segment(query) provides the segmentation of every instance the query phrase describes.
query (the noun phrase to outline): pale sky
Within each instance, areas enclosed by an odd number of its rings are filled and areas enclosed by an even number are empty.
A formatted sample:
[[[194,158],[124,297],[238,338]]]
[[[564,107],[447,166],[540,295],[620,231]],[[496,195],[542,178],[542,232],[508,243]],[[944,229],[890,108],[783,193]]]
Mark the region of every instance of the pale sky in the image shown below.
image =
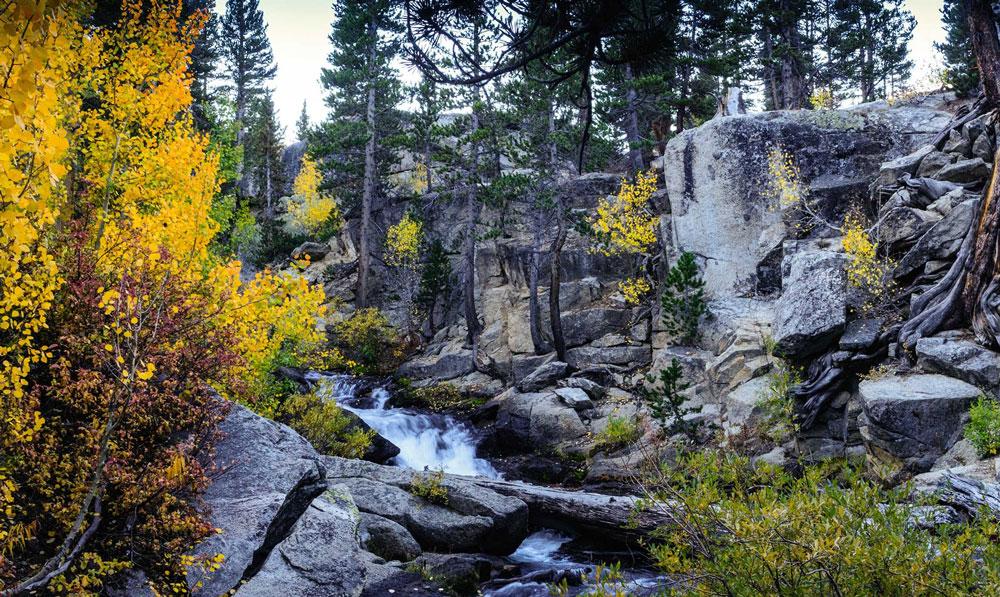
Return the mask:
[[[327,37],[334,16],[330,1],[325,0],[260,0],[278,70],[272,85],[276,105],[281,121],[286,128],[285,138],[288,143],[295,140],[294,122],[298,118],[304,99],[307,103],[311,122],[318,122],[326,113],[322,89],[319,82],[320,71],[325,66],[330,47]],[[916,65],[914,76],[915,83],[924,80],[934,64],[939,61],[932,42],[943,40],[940,17],[941,0],[905,0],[905,6],[916,16],[917,24],[910,46],[911,55]],[[225,0],[217,0],[217,10],[221,15],[225,9]]]

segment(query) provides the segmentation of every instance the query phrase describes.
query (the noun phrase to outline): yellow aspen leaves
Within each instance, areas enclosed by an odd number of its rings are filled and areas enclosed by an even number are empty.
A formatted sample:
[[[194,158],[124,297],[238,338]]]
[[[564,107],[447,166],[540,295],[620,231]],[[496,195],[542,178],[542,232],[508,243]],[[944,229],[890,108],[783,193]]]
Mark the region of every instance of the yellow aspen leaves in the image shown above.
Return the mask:
[[[386,249],[385,260],[388,265],[394,267],[411,267],[415,265],[419,256],[419,250],[423,236],[423,223],[407,212],[400,221],[389,228],[386,237]]]
[[[608,256],[626,253],[644,253],[656,243],[656,228],[657,218],[648,210],[648,203],[656,188],[656,172],[651,170],[645,173],[639,172],[634,183],[622,180],[618,194],[610,199],[604,198],[599,200],[595,215],[590,222],[600,244],[593,250]]]
[[[335,200],[327,194],[319,190],[321,176],[315,162],[304,156],[300,170],[293,183],[293,195],[284,199],[287,216],[286,220],[288,225],[295,233],[314,234],[327,222],[331,220],[339,220],[340,216],[339,209]]]

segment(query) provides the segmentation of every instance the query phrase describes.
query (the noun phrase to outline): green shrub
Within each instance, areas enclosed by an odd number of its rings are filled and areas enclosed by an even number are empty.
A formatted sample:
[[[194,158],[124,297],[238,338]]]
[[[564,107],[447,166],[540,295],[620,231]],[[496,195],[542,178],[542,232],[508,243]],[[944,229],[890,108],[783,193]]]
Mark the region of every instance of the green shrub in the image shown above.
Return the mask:
[[[334,330],[335,345],[343,354],[346,359],[353,362],[358,373],[367,374],[387,374],[397,368],[404,354],[404,347],[396,329],[390,325],[385,316],[376,308],[367,308],[356,311],[350,318],[336,324]]]
[[[606,428],[595,435],[594,440],[595,447],[600,451],[614,451],[620,449],[636,442],[640,436],[640,431],[638,426],[634,419],[626,417],[614,416],[610,416]]]
[[[682,407],[686,399],[680,394],[690,386],[683,380],[683,372],[678,359],[673,358],[669,367],[660,370],[659,376],[647,375],[646,380],[651,384],[647,387],[640,386],[639,393],[650,408],[653,418],[657,421],[664,432],[669,433],[679,430],[691,436],[695,433],[694,426],[683,417],[694,410]]]
[[[314,393],[290,395],[282,404],[279,413],[279,419],[291,427],[312,443],[317,450],[324,454],[349,458],[361,458],[369,447],[375,434],[374,430],[366,430],[357,425],[344,411],[331,400],[323,399]]]
[[[966,526],[940,526],[932,532],[912,523],[915,505],[906,503],[907,487],[888,490],[864,479],[856,469],[827,465],[806,468],[798,477],[764,463],[752,464],[748,458],[722,451],[682,455],[675,469],[665,470],[648,486],[653,496],[648,506],[671,512],[675,523],[659,530],[651,552],[658,567],[666,573],[679,575],[683,592],[701,595],[917,595],[995,594],[1000,587],[1000,546],[993,540],[998,527],[992,517],[984,516]]]
[[[1000,454],[1000,403],[981,394],[979,398],[969,411],[969,422],[965,429],[965,436],[973,445],[981,456],[988,457]]]
[[[684,252],[673,267],[668,271],[663,287],[661,299],[662,313],[662,320],[666,330],[682,344],[691,344],[697,339],[700,320],[708,311],[704,291],[704,283],[699,274],[699,269],[692,252]]]
[[[409,379],[401,378],[397,380],[397,388],[393,402],[395,406],[427,409],[434,411],[470,411],[485,403],[485,398],[468,396],[451,383],[438,383],[425,387],[414,387]]]
[[[795,432],[794,411],[795,403],[791,392],[794,387],[802,382],[799,372],[780,361],[775,368],[768,375],[768,386],[760,397],[760,405],[764,414],[764,419],[767,429],[762,430],[768,437],[776,441],[780,441]]]
[[[409,489],[411,494],[422,498],[432,503],[443,505],[447,505],[448,501],[448,489],[443,485],[444,475],[444,471],[437,471],[435,472],[414,474],[411,480]]]

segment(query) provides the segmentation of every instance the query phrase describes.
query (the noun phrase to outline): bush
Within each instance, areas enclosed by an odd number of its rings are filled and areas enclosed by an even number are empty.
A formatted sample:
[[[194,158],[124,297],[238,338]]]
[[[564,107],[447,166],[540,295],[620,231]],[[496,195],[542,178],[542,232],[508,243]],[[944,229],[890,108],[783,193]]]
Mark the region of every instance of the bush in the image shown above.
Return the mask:
[[[403,344],[396,331],[381,312],[375,308],[365,308],[355,312],[350,318],[336,324],[334,331],[336,345],[347,360],[353,363],[358,373],[369,374],[388,374],[396,368],[402,359],[404,351]]]
[[[612,452],[618,450],[636,442],[640,436],[640,431],[636,422],[631,418],[615,416],[611,416],[604,430],[595,435],[594,440],[594,444],[598,451],[605,451]]]
[[[658,531],[659,542],[650,550],[659,568],[669,574],[678,574],[690,594],[766,595],[864,595],[993,594],[1000,586],[1000,547],[992,540],[998,528],[989,516],[967,526],[940,526],[932,532],[911,523],[915,506],[904,502],[908,488],[886,490],[864,479],[856,470],[828,465],[807,468],[799,478],[769,464],[752,464],[748,458],[720,451],[683,455],[674,470],[663,472],[655,482],[650,506],[670,511],[676,523]]]
[[[671,267],[665,280],[661,299],[662,313],[662,320],[666,330],[683,344],[693,343],[697,338],[700,319],[708,311],[704,293],[704,282],[700,277],[698,267],[693,253],[685,252],[680,257],[675,265]]]
[[[981,394],[977,401],[969,411],[970,420],[965,429],[965,437],[973,444],[980,456],[989,457],[1000,454],[1000,403]]]
[[[361,458],[369,447],[375,434],[374,430],[366,430],[357,425],[342,409],[331,400],[326,400],[313,393],[294,395],[285,400],[280,409],[279,419],[290,426],[308,440],[320,453],[347,458]]]
[[[438,383],[425,387],[413,387],[410,381],[406,378],[397,380],[397,390],[394,400],[396,406],[404,407],[423,408],[435,411],[470,411],[484,404],[485,399],[468,396],[464,394],[455,386],[449,383]]]
[[[410,483],[410,493],[435,504],[444,505],[448,504],[448,489],[443,485],[444,475],[444,471],[437,471],[428,473],[418,473],[413,476]]]
[[[767,437],[778,443],[797,430],[794,420],[794,399],[791,394],[793,388],[802,382],[799,372],[783,363],[778,363],[775,368],[768,376],[768,385],[760,399],[760,405],[764,413],[767,429],[763,430]]]

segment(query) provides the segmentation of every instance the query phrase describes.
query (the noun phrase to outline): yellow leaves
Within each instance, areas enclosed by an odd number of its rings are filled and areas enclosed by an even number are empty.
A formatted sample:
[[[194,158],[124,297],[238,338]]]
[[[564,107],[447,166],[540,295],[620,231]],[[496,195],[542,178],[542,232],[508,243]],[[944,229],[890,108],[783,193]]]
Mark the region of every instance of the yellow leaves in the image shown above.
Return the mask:
[[[293,196],[284,199],[289,225],[298,233],[314,234],[329,220],[339,220],[340,216],[339,209],[336,202],[333,198],[319,190],[321,179],[316,163],[310,159],[304,156],[300,170],[293,184]]]
[[[640,277],[638,278],[627,278],[618,282],[618,288],[624,297],[627,305],[638,305],[641,301],[652,289],[651,285],[647,279]]]
[[[780,147],[776,147],[768,153],[768,167],[769,177],[767,193],[772,199],[777,199],[780,207],[785,208],[799,204],[805,199],[807,191],[801,180],[800,172],[792,154]]]
[[[657,218],[648,211],[647,205],[656,188],[656,174],[655,169],[645,173],[639,173],[634,184],[623,179],[617,196],[611,199],[600,199],[596,209],[596,215],[589,221],[601,244],[593,250],[609,256],[627,253],[644,253],[656,243],[656,228]]]
[[[386,237],[386,263],[393,267],[411,267],[415,265],[419,255],[419,250],[423,235],[422,222],[413,217],[410,213],[406,213],[400,221],[389,228]]]
[[[845,215],[842,231],[844,235],[842,241],[844,250],[848,257],[848,262],[845,268],[849,285],[861,291],[864,296],[860,309],[864,314],[870,314],[895,293],[895,285],[889,274],[895,265],[888,257],[879,257],[878,244],[864,226],[864,221],[860,215],[853,211]]]

